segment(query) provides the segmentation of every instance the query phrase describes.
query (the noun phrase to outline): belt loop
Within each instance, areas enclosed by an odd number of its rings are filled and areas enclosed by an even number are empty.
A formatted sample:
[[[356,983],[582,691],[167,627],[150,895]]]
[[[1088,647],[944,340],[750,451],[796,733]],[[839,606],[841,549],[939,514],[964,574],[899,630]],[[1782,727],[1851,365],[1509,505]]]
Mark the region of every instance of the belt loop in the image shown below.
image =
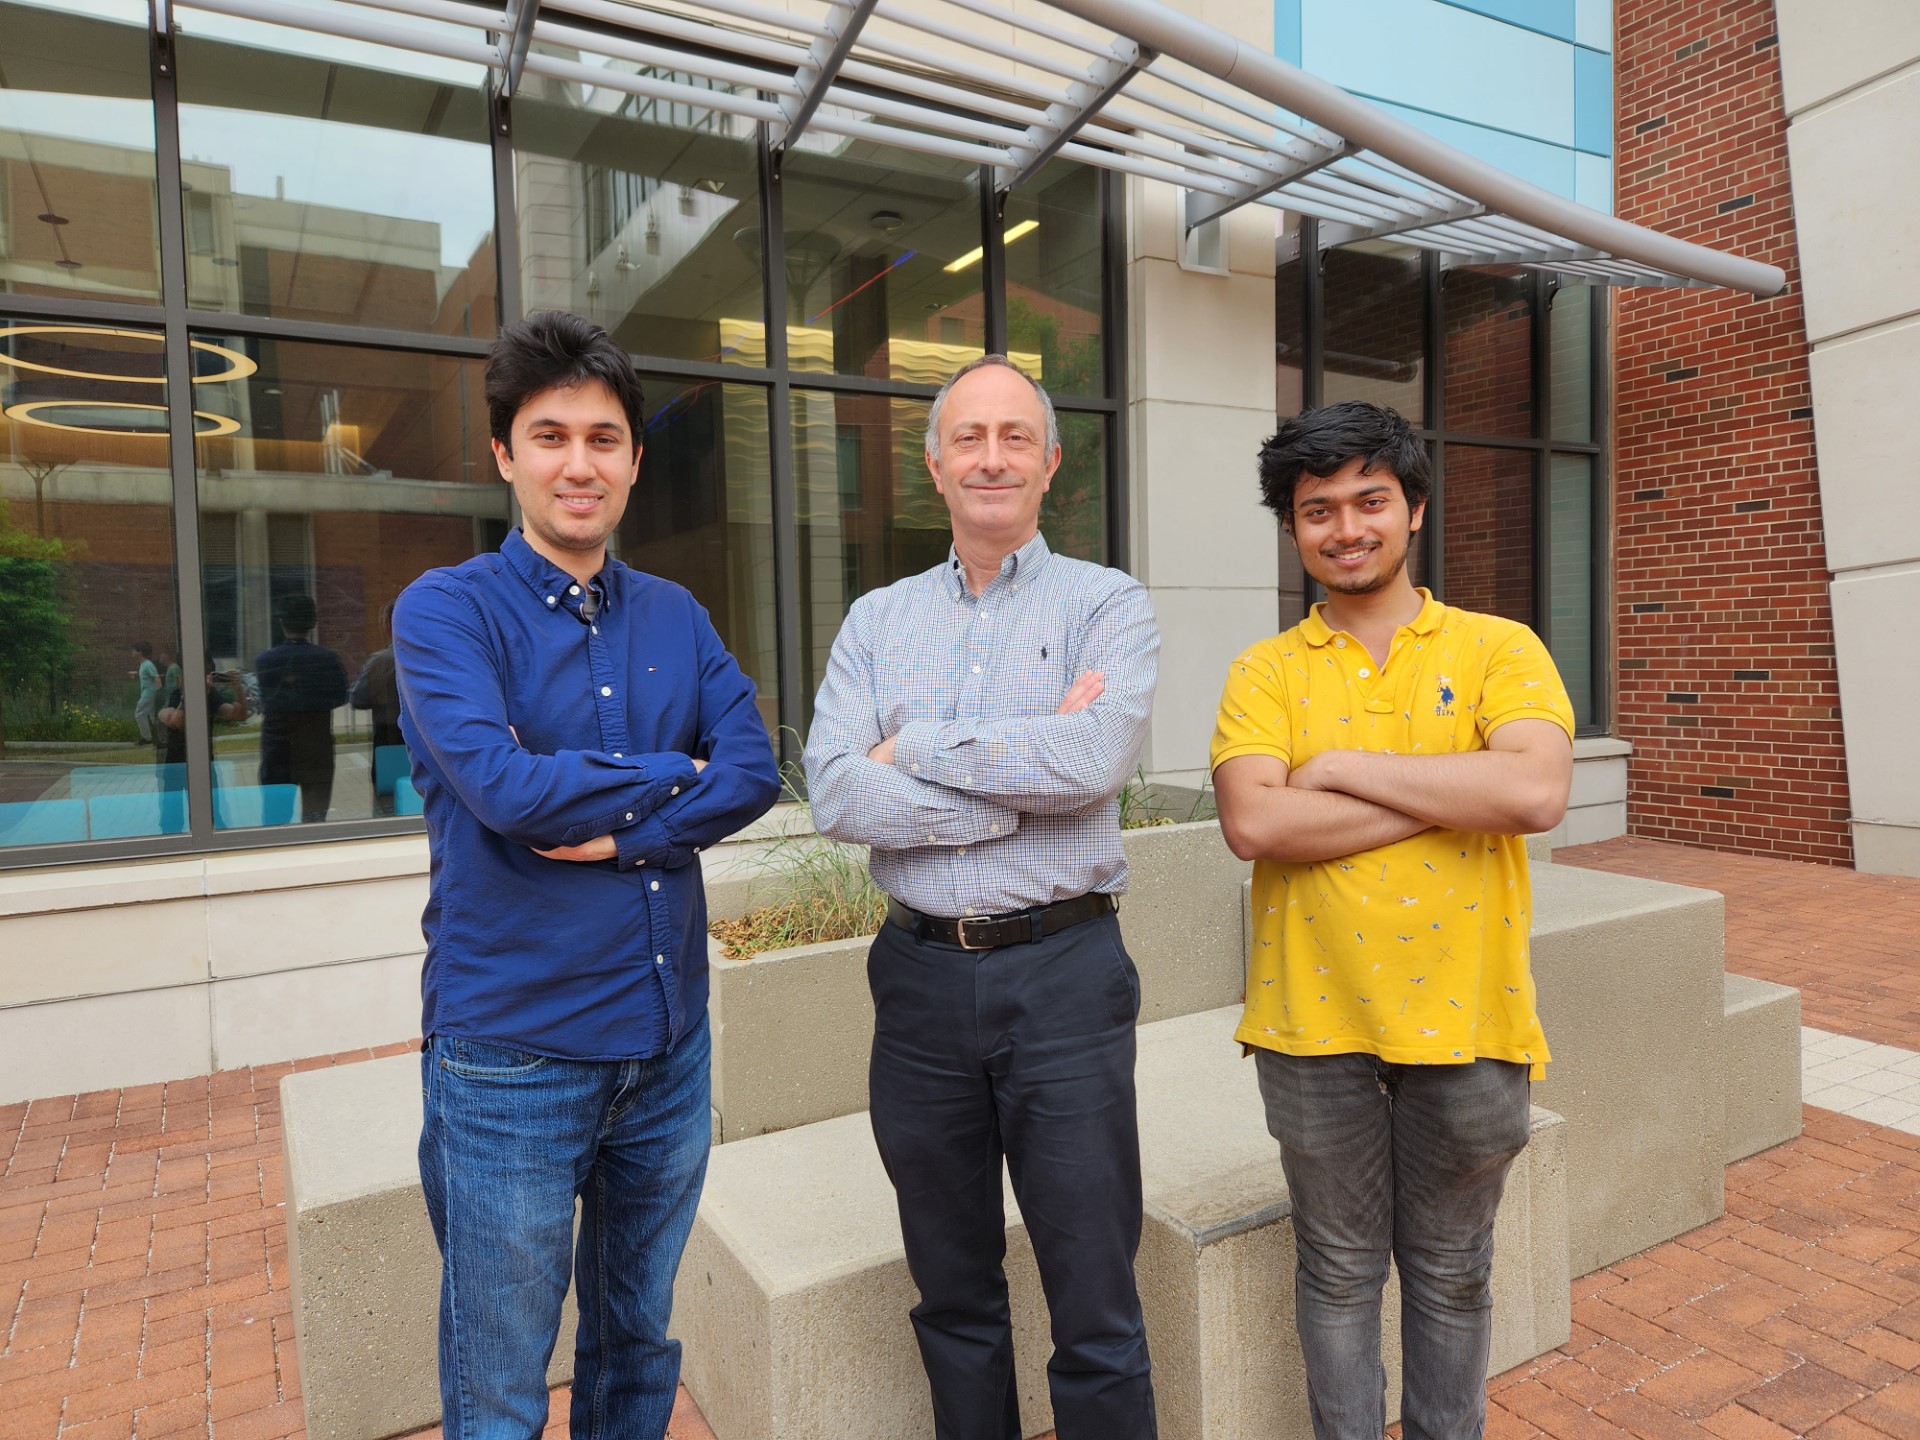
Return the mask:
[[[1035,907],[1028,912],[1031,933],[1030,938],[1032,943],[1038,943],[1044,938],[1045,932],[1043,928],[1043,914],[1045,907]]]

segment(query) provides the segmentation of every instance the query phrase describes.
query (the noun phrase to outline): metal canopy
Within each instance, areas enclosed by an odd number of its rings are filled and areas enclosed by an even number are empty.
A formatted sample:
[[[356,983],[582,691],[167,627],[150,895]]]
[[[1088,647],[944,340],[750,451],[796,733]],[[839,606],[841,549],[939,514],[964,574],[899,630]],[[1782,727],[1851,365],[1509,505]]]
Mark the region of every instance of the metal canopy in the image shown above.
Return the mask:
[[[1328,83],[1154,0],[1025,0],[1018,11],[997,0],[788,0],[790,9],[748,0],[509,0],[499,6],[455,0],[189,0],[195,7],[474,62],[499,72],[499,92],[508,97],[529,74],[762,121],[775,163],[805,132],[880,143],[991,167],[1002,198],[1053,156],[1182,187],[1188,231],[1248,204],[1314,217],[1321,248],[1379,238],[1441,254],[1444,264],[1540,268],[1588,283],[1721,286],[1771,296],[1785,284],[1781,269],[1678,240],[1560,198],[1457,150]]]

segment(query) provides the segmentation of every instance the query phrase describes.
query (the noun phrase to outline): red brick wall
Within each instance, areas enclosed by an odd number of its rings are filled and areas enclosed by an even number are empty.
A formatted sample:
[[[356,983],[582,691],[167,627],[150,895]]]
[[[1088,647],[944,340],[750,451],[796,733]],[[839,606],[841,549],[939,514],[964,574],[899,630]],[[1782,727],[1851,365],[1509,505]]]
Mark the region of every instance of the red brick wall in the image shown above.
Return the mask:
[[[1788,288],[1768,300],[1730,292],[1626,288],[1616,302],[1615,426],[1617,733],[1634,743],[1628,795],[1630,833],[1755,854],[1850,864],[1849,808],[1816,470],[1806,342],[1797,265],[1773,4],[1759,0],[1617,0],[1616,211],[1622,218],[1783,267]]]

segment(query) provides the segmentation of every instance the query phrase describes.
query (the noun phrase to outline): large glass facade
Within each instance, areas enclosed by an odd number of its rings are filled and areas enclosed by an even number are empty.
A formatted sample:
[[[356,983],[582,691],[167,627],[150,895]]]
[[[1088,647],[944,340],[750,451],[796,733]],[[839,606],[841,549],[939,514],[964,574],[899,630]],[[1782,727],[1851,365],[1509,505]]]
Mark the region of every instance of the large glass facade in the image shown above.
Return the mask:
[[[0,866],[394,832],[420,823],[397,711],[389,622],[392,601],[418,574],[498,547],[514,517],[488,448],[484,353],[503,323],[540,308],[567,308],[598,321],[634,356],[646,390],[642,467],[612,553],[691,590],[756,685],[766,726],[792,754],[834,634],[854,598],[941,558],[947,518],[921,458],[927,407],[940,381],[988,348],[1007,352],[1057,396],[1065,455],[1042,517],[1056,549],[1104,560],[1115,519],[1112,275],[1118,187],[1105,173],[1056,159],[994,211],[991,171],[878,143],[809,133],[774,166],[765,128],[730,111],[731,92],[629,62],[540,47],[573,78],[530,72],[507,107],[489,69],[175,4],[171,47],[155,44],[142,0],[0,0],[0,774]],[[486,31],[445,23],[447,35],[484,43]],[[632,92],[678,85],[670,102]]]
[[[1448,268],[1438,254],[1379,240],[1318,252],[1311,221],[1297,228],[1298,253],[1279,266],[1276,285],[1276,413],[1282,419],[1323,403],[1358,398],[1394,407],[1414,423],[1429,447],[1436,487],[1412,562],[1416,579],[1452,604],[1522,620],[1543,635],[1564,675],[1583,734],[1605,729],[1604,480],[1604,290],[1510,267]],[[1285,543],[1281,544],[1281,623],[1295,624],[1318,595]]]

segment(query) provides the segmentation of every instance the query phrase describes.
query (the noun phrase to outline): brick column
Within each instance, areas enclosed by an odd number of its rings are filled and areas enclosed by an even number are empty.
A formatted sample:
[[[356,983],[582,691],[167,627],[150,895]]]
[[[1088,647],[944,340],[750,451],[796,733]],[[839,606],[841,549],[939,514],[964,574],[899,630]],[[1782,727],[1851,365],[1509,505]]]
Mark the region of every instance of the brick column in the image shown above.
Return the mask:
[[[1765,300],[1725,291],[1625,289],[1618,298],[1615,328],[1615,594],[1617,651],[1617,733],[1634,744],[1628,799],[1629,833],[1752,854],[1850,864],[1849,804],[1814,440],[1813,415],[1772,0],[1616,0],[1616,211],[1622,218],[1782,266],[1789,279],[1784,293]]]

